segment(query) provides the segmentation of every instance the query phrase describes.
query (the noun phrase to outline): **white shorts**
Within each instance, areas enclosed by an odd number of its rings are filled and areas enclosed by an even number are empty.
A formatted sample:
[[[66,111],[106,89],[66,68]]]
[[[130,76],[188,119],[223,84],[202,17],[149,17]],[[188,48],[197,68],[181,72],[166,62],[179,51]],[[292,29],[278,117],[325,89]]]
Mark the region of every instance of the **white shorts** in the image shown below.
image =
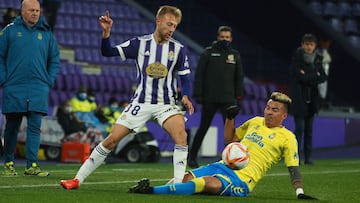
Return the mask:
[[[147,121],[152,120],[156,120],[161,127],[165,120],[173,115],[180,114],[184,115],[185,112],[181,111],[180,107],[176,105],[166,104],[146,104],[133,102],[128,104],[128,105],[121,114],[116,121],[117,124],[120,124],[138,133],[145,125]]]

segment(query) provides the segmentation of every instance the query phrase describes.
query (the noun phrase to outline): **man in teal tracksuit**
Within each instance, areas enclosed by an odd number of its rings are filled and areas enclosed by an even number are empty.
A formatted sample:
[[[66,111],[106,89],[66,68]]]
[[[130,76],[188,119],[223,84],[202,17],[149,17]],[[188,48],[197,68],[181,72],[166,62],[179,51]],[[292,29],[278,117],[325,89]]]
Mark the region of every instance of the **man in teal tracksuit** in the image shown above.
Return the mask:
[[[40,132],[42,117],[48,113],[48,100],[49,92],[54,83],[59,70],[60,58],[58,45],[48,25],[43,16],[40,16],[40,4],[38,0],[23,0],[21,7],[21,16],[16,17],[14,21],[6,26],[0,33],[0,85],[3,89],[2,111],[6,119],[6,123],[4,135],[4,162],[5,160],[3,175],[17,175],[14,165],[14,151],[16,146],[18,130],[24,115],[27,119],[26,157],[27,161],[24,175],[49,176],[48,172],[42,171],[38,165],[38,152],[40,145]]]

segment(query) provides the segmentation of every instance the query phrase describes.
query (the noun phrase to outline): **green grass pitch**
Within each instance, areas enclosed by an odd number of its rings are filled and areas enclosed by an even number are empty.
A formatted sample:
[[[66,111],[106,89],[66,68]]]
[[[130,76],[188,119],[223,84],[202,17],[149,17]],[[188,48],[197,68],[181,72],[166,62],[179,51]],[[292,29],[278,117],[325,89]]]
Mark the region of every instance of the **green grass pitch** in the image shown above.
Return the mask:
[[[158,203],[180,203],[189,202],[194,203],[199,202],[203,203],[236,202],[274,202],[279,203],[300,202],[295,198],[295,193],[292,188],[287,170],[282,161],[270,171],[260,182],[255,189],[249,196],[244,198],[234,197],[227,197],[200,195],[183,196],[171,195],[153,195],[131,194],[127,192],[129,187],[133,185],[140,179],[144,177],[150,178],[152,185],[158,185],[166,183],[168,179],[172,177],[172,162],[162,163],[149,163],[135,164],[121,163],[105,164],[99,167],[94,173],[90,175],[82,186],[76,190],[64,190],[59,184],[60,179],[69,179],[73,177],[81,164],[41,164],[42,168],[49,171],[51,175],[47,177],[26,177],[22,175],[24,168],[22,165],[17,165],[16,168],[19,174],[17,177],[0,177],[0,197],[1,202],[35,202],[39,203],[46,202],[67,202],[71,203],[84,202],[89,203],[93,202],[102,203],[147,203],[151,202]],[[314,166],[301,165],[300,168],[303,176],[305,193],[319,198],[321,202],[345,203],[360,202],[360,159],[325,159],[321,160],[317,160]]]

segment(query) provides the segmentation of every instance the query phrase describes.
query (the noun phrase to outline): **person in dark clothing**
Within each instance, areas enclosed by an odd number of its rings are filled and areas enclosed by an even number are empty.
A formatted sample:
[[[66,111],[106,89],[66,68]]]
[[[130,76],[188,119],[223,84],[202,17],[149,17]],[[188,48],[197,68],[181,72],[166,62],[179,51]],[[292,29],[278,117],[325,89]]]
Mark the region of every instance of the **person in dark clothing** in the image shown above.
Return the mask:
[[[73,141],[81,143],[85,143],[90,144],[91,149],[92,149],[103,140],[103,135],[99,129],[88,127],[85,122],[81,121],[75,114],[72,110],[71,101],[69,100],[63,103],[58,109],[56,115],[58,122],[62,128],[65,134],[65,137],[63,141]]]
[[[42,3],[43,9],[44,7],[46,19],[51,28],[51,30],[54,30],[56,22],[57,14],[59,9],[61,5],[61,0],[43,0]]]
[[[86,132],[87,128],[86,124],[79,119],[72,111],[72,108],[70,100],[66,101],[58,108],[56,115],[58,122],[64,131],[65,135],[68,135],[77,132],[81,131]]]
[[[294,116],[295,126],[295,133],[298,143],[299,152],[302,144],[302,139],[304,134],[304,142],[303,146],[304,154],[304,163],[312,166],[313,162],[311,159],[312,147],[312,140],[313,122],[315,114],[317,114],[320,107],[320,97],[317,85],[327,80],[327,76],[322,65],[323,60],[322,55],[315,51],[316,50],[317,40],[313,34],[306,34],[302,37],[301,46],[295,52],[291,60],[290,73],[290,96],[293,100],[290,110],[291,114]]]
[[[10,23],[18,16],[19,12],[17,9],[9,7],[9,9],[8,7],[5,14],[4,12],[3,19],[3,23],[2,28],[6,28],[4,27],[6,26]]]
[[[23,0],[21,6],[21,15],[16,17],[13,22],[0,31],[0,86],[3,90],[2,113],[5,114],[6,124],[4,134],[4,170],[2,174],[6,176],[16,176],[17,174],[14,162],[15,158],[14,153],[18,139],[18,133],[23,117],[26,117],[27,122],[26,137],[26,165],[24,175],[40,176],[43,177],[48,176],[50,173],[41,169],[38,163],[38,154],[40,146],[40,138],[42,118],[48,114],[49,107],[48,102],[49,93],[55,82],[56,77],[59,71],[60,55],[58,44],[49,26],[41,14],[40,4],[38,0]]]
[[[194,90],[194,98],[198,104],[202,104],[201,119],[200,126],[196,133],[190,148],[188,163],[189,167],[195,168],[198,167],[197,158],[198,152],[207,131],[216,112],[220,110],[222,114],[223,120],[225,123],[225,109],[234,104],[236,100],[240,107],[243,94],[243,82],[244,78],[241,57],[238,51],[233,49],[231,45],[232,39],[232,29],[228,26],[219,26],[218,31],[217,40],[213,42],[212,46],[205,49],[201,56],[195,73]]]

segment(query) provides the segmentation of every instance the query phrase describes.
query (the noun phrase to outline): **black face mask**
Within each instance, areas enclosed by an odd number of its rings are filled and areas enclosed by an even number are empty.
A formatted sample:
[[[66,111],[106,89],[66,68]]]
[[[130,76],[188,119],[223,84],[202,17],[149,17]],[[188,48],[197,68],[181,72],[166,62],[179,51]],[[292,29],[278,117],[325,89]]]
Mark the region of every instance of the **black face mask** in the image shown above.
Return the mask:
[[[218,46],[226,49],[230,47],[231,43],[230,41],[224,40],[218,40],[217,44],[220,45]]]

